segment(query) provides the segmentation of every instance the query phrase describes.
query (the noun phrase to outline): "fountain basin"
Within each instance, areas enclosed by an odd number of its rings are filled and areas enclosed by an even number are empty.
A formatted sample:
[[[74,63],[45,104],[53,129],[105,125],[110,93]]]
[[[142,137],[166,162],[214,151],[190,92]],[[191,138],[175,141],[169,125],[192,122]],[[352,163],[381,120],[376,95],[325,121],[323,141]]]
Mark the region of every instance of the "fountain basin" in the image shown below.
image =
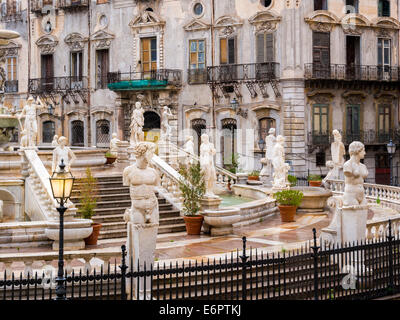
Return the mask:
[[[305,211],[323,211],[327,203],[328,198],[329,198],[333,195],[331,191],[320,187],[314,187],[300,186],[298,187],[292,187],[291,190],[297,190],[301,191],[304,195],[303,199],[298,209]]]

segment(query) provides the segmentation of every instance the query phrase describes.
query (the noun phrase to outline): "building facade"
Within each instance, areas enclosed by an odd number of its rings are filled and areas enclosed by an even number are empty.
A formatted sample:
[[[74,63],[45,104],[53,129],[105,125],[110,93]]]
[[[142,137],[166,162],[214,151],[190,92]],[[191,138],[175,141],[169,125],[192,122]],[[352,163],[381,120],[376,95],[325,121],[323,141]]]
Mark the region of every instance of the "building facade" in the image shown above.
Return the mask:
[[[331,132],[334,128],[341,131],[346,145],[355,140],[363,141],[367,148],[366,162],[372,179],[387,183],[390,158],[385,145],[391,140],[399,144],[398,126],[399,60],[399,9],[397,0],[217,0],[42,0],[20,1],[2,0],[2,27],[19,31],[22,37],[1,50],[7,51],[7,74],[8,88],[4,104],[10,108],[20,109],[24,100],[30,94],[45,100],[49,107],[40,112],[38,146],[49,146],[54,134],[65,135],[74,147],[107,147],[112,133],[116,131],[120,139],[128,140],[130,116],[136,101],[141,101],[144,108],[146,140],[158,141],[163,106],[168,106],[174,115],[168,120],[173,129],[172,142],[182,145],[187,134],[193,135],[198,150],[200,134],[208,132],[217,149],[216,164],[230,167],[233,153],[239,156],[239,169],[246,171],[260,168],[259,160],[263,155],[260,142],[272,126],[286,138],[286,157],[295,172],[326,173],[325,162],[330,159]]]

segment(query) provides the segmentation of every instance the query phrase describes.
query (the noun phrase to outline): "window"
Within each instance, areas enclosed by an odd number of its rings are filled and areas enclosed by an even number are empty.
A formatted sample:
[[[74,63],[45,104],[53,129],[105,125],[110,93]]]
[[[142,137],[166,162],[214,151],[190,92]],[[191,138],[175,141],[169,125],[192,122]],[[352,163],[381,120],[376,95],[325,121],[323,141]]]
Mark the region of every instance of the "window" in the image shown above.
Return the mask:
[[[326,165],[326,153],[324,152],[317,152],[316,155],[316,165],[317,167],[321,167],[322,165],[322,167]]]
[[[97,4],[103,4],[108,3],[108,0],[97,0]]]
[[[381,66],[390,66],[391,54],[391,41],[390,39],[386,39],[378,38],[378,45],[377,43],[378,51],[378,65]]]
[[[353,141],[358,141],[361,139],[360,132],[360,105],[349,105],[347,106],[346,125],[346,140],[349,144]]]
[[[359,13],[359,1],[357,0],[346,0],[346,12],[347,14],[352,13]]]
[[[236,62],[236,38],[232,37],[233,38],[221,38],[220,41],[220,64],[235,64]]]
[[[329,0],[314,0],[314,11],[317,10],[325,10],[329,9],[327,7],[327,1]]]
[[[107,87],[107,78],[109,70],[109,52],[108,48],[103,50],[97,50],[96,53],[96,85],[98,89],[102,89]]]
[[[275,60],[274,57],[274,35],[271,33],[265,33],[261,34],[257,34],[257,57],[256,59],[257,63],[269,62],[273,62]]]
[[[196,136],[194,138],[195,150],[197,150],[197,155],[200,155],[201,135],[205,132],[206,128],[206,120],[199,118],[191,120],[191,125],[192,129],[196,132]]]
[[[379,0],[378,5],[378,16],[381,17],[390,17],[390,1],[388,0]]]
[[[378,130],[379,134],[384,133],[389,133],[391,125],[390,124],[391,117],[390,116],[390,105],[379,105],[378,116]]]
[[[74,146],[79,146],[83,147],[84,145],[84,126],[83,121],[78,120],[74,120],[71,124],[71,137],[72,137],[71,141],[71,145]]]
[[[16,14],[18,10],[19,2],[15,0],[7,0],[6,3],[6,14],[9,16],[15,15]]]
[[[223,164],[226,169],[230,170],[235,169],[233,161],[235,161],[234,156],[236,153],[236,135],[237,123],[235,119],[231,118],[226,118],[221,121],[222,128],[221,143],[221,148]]]
[[[51,143],[53,138],[55,134],[55,125],[54,121],[44,121],[42,127],[42,142],[45,143]]]
[[[195,14],[196,15],[200,16],[203,12],[203,5],[200,3],[196,3],[193,8],[193,10]]]
[[[318,32],[313,32],[313,78],[330,78],[330,33]]]
[[[276,128],[275,119],[266,117],[268,118],[263,118],[259,120],[259,136],[265,141],[266,141],[266,137],[268,134],[268,130],[269,132],[270,128]]]
[[[271,5],[272,1],[273,0],[261,0],[261,4],[265,7],[269,7]]]
[[[6,59],[7,69],[7,76],[6,80],[9,81],[13,81],[17,80],[17,58],[15,57],[9,57]]]
[[[104,146],[108,146],[110,142],[110,122],[107,120],[98,120],[96,123],[96,146],[99,147]]]
[[[313,105],[312,122],[312,128],[313,145],[329,145],[329,105]]]
[[[73,79],[73,81],[80,81],[82,80],[83,70],[83,56],[82,52],[71,52],[71,67],[70,74]]]
[[[151,37],[153,38],[142,38],[141,41],[141,54],[142,72],[147,73],[152,70],[156,70],[157,68],[157,41],[156,37]]]
[[[194,83],[204,83],[207,81],[206,62],[206,53],[205,40],[190,40],[189,43],[189,83],[193,84]]]

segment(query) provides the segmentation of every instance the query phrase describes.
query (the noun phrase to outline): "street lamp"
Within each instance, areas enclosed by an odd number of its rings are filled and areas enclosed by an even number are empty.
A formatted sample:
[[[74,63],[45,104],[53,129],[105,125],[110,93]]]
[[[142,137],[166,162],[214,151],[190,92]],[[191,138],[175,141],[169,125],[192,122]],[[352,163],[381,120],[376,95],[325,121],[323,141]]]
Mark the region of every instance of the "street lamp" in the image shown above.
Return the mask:
[[[393,167],[392,169],[393,155],[395,154],[396,148],[396,144],[393,143],[391,139],[390,141],[387,145],[387,150],[389,154],[390,158],[390,185],[393,185]]]
[[[64,161],[62,158],[59,167],[59,171],[55,170],[50,178],[49,177],[53,198],[61,205],[56,209],[59,213],[60,217],[59,238],[59,248],[58,271],[58,275],[56,279],[57,284],[56,289],[57,300],[66,300],[66,293],[64,273],[64,260],[63,256],[64,250],[63,246],[64,238],[64,214],[67,209],[64,205],[66,201],[70,198],[74,182],[74,178],[70,172],[65,171],[65,166]]]
[[[259,141],[258,140],[258,145],[261,151],[264,151],[265,145],[266,144],[265,140],[261,137]]]
[[[230,103],[233,110],[236,112],[239,106],[239,103],[237,99],[236,98],[235,96],[231,101]]]

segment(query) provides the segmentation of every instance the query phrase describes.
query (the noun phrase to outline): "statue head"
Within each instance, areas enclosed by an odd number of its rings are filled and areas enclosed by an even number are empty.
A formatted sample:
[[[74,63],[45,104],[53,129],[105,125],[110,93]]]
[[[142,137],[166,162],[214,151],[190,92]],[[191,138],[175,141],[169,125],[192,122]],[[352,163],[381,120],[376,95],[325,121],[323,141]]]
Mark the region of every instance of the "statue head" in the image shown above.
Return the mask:
[[[53,137],[53,141],[58,141],[58,135],[54,135]]]
[[[337,141],[341,141],[342,136],[341,135],[339,131],[335,129],[334,129],[332,133],[334,137],[334,140]]]
[[[209,141],[209,137],[208,135],[204,133],[204,134],[201,135],[201,142],[204,143],[208,143]]]
[[[334,162],[331,160],[330,160],[326,162],[326,167],[330,169],[334,168]]]
[[[29,96],[27,100],[27,102],[29,105],[33,103],[35,100],[32,96]]]
[[[270,128],[268,132],[269,135],[275,135],[276,129],[274,128]]]
[[[61,136],[58,140],[59,145],[62,146],[66,146],[67,144],[67,138],[63,136]]]
[[[135,103],[135,105],[136,109],[140,109],[141,107],[141,101],[140,103],[139,101]]]
[[[349,146],[349,153],[351,157],[354,156],[360,157],[358,158],[360,159],[364,159],[365,155],[365,149],[363,143],[362,143],[358,141],[353,141]]]
[[[133,148],[133,152],[136,157],[137,161],[137,165],[142,168],[146,168],[148,164],[152,158],[155,151],[155,144],[150,142],[140,142]]]

